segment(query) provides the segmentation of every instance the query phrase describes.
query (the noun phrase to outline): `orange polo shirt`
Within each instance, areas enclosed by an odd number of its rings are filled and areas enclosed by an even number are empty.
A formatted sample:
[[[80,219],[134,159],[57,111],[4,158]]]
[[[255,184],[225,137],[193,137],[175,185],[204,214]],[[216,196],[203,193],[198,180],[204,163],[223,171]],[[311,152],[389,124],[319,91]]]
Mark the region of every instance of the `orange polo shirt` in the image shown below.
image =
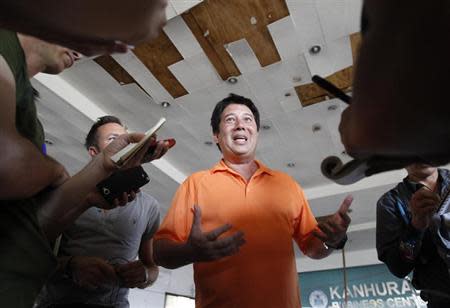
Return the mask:
[[[301,250],[305,251],[308,237],[317,224],[300,186],[287,174],[272,170],[257,161],[258,169],[248,182],[222,161],[209,170],[198,172],[190,176],[178,189],[170,209],[154,239],[163,238],[178,242],[185,242],[189,235],[193,219],[193,205],[200,205],[202,212],[202,230],[206,232],[227,223],[233,224],[233,228],[229,234],[238,230],[244,232],[246,242],[236,255],[211,262],[194,263],[194,277],[196,288],[196,307],[229,308],[235,307],[250,308],[254,307],[275,308],[300,307],[298,280],[292,239],[296,240]]]

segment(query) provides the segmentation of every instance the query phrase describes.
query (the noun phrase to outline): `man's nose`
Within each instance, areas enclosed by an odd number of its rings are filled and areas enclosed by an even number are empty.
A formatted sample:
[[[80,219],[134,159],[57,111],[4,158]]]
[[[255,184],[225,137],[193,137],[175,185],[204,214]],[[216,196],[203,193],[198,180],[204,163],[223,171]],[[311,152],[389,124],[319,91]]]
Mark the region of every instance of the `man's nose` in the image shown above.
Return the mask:
[[[244,128],[243,121],[242,121],[238,119],[237,119],[235,123],[235,129],[239,130],[243,130]]]
[[[72,50],[71,53],[75,61],[76,61],[82,58],[83,56],[79,53],[75,51]]]

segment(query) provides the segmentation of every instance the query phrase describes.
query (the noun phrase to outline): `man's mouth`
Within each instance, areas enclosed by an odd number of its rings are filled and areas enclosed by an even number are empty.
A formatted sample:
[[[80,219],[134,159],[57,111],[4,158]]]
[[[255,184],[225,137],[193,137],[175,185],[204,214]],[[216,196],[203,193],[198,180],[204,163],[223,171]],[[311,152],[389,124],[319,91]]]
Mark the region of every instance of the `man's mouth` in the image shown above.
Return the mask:
[[[247,142],[248,138],[246,136],[242,135],[237,135],[233,137],[233,141],[240,143],[242,143]]]

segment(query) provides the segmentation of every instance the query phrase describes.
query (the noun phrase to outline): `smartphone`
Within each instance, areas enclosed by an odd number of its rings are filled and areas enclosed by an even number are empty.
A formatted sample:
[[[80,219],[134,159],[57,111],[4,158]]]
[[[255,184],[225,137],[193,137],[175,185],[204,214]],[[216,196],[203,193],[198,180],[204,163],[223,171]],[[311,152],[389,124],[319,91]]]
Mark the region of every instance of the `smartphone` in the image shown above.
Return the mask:
[[[166,119],[165,118],[161,118],[154,126],[145,133],[145,136],[140,142],[128,145],[117,153],[112,156],[111,158],[118,166],[122,166],[123,164],[140,150],[152,135],[156,133],[162,126],[166,121]]]
[[[123,193],[138,189],[148,183],[150,180],[149,176],[141,166],[131,168],[117,171],[110,176],[96,185],[97,189],[108,202],[112,203],[115,198],[121,197]]]

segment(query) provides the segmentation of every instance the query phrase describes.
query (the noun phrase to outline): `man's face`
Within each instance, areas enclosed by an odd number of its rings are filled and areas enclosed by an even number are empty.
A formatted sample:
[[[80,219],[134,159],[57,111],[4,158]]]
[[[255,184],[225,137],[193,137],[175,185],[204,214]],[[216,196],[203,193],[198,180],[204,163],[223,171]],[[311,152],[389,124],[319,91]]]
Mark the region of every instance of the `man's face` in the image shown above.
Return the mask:
[[[80,54],[74,51],[64,47],[54,44],[39,40],[40,54],[45,64],[45,68],[44,73],[53,74],[59,74],[64,70],[72,66],[76,60],[78,60],[81,56]]]
[[[219,133],[214,135],[214,141],[218,143],[225,159],[231,161],[239,162],[249,160],[253,160],[255,156],[258,134],[256,122],[253,114],[247,106],[240,104],[229,104],[224,110],[221,115],[219,127]]]
[[[97,129],[97,147],[93,146],[89,147],[89,154],[93,157],[99,153],[120,135],[127,133],[125,128],[119,124],[115,123],[108,123],[101,126]]]
[[[416,164],[412,164],[405,168],[407,169],[408,175],[412,175],[417,177],[424,178],[429,176],[436,172],[437,168],[426,164],[418,163],[414,163]]]

